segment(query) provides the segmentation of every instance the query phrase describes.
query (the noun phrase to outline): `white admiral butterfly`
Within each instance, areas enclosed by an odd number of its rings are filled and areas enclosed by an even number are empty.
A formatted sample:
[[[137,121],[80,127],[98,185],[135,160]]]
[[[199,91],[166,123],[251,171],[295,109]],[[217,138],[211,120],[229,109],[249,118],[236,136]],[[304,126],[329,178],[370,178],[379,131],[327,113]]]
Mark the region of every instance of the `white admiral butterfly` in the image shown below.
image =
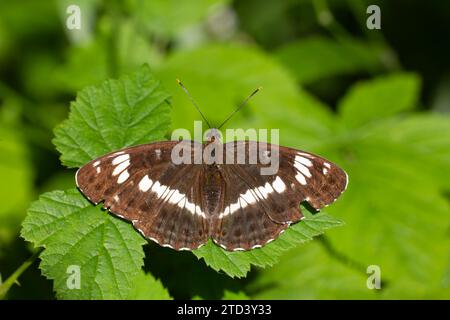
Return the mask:
[[[238,150],[245,150],[245,154],[262,150],[271,150],[272,145],[254,141],[238,141],[221,144],[214,130],[211,138],[204,144],[191,141],[163,141],[126,148],[95,159],[79,169],[76,175],[76,182],[79,189],[94,204],[104,201],[104,207],[114,214],[131,222],[145,237],[165,246],[178,250],[193,250],[205,244],[209,238],[226,250],[248,250],[261,247],[275,239],[292,224],[302,219],[299,203],[306,201],[311,207],[317,210],[334,202],[346,188],[348,179],[347,173],[326,159],[307,152],[280,146],[278,150],[279,169],[276,174],[262,175],[260,169],[266,165],[260,162],[253,164],[235,162],[231,164],[218,163],[213,159],[203,163],[172,163],[173,148],[181,143],[201,153],[209,145],[213,144],[234,158]]]

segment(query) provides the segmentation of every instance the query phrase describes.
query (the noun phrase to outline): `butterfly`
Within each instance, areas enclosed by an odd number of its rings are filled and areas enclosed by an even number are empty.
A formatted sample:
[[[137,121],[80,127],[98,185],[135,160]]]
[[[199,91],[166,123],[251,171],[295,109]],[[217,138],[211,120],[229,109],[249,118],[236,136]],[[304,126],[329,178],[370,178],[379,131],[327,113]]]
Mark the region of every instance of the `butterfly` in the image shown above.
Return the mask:
[[[100,203],[113,214],[128,221],[145,237],[163,246],[178,250],[194,250],[205,244],[210,238],[218,245],[228,251],[250,250],[261,247],[274,240],[292,224],[304,218],[299,204],[305,202],[316,211],[334,202],[347,187],[348,179],[346,172],[328,160],[308,152],[257,141],[235,141],[221,144],[219,131],[213,128],[205,143],[184,140],[155,142],[126,148],[105,155],[91,161],[79,169],[76,174],[76,184],[80,191],[94,204]],[[270,165],[262,158],[255,163],[237,161],[238,153],[243,154],[245,159],[262,150],[266,158],[275,149],[278,170],[270,174],[262,174],[262,169]],[[194,151],[188,156],[189,161],[179,163],[173,161],[174,149]],[[195,155],[211,149],[217,151],[196,163]],[[232,159],[231,163],[217,160],[219,154],[228,159]],[[257,91],[256,89],[237,110]]]

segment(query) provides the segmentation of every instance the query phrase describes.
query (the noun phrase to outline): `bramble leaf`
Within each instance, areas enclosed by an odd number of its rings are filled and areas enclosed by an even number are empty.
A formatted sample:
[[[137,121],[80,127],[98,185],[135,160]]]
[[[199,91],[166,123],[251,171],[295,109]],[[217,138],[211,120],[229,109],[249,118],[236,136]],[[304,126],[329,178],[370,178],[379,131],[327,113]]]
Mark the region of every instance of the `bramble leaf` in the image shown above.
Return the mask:
[[[41,255],[41,270],[49,278],[54,280],[54,288],[59,298],[75,298],[106,299],[127,298],[131,289],[135,284],[135,278],[141,270],[143,254],[142,245],[147,243],[133,228],[130,224],[110,215],[99,206],[94,206],[81,195],[77,189],[65,191],[56,191],[44,194],[30,209],[26,219],[23,223],[22,236],[36,245],[46,248]],[[63,163],[70,167],[80,166],[99,155],[127,146],[163,138],[168,129],[170,108],[167,102],[168,95],[153,78],[147,66],[143,66],[137,72],[116,80],[108,80],[100,86],[89,87],[81,91],[72,106],[69,118],[55,130],[56,136],[54,143],[61,152]],[[79,268],[81,280],[81,289],[70,289],[67,283],[69,275],[67,270],[72,266]],[[160,285],[154,282],[156,288],[148,288],[161,291]],[[134,293],[141,296],[140,289]]]
[[[210,241],[204,246],[192,252],[199,258],[203,258],[208,266],[217,271],[223,271],[231,277],[245,277],[252,265],[264,268],[265,267],[274,265],[283,252],[307,241],[312,240],[312,238],[321,234],[327,229],[342,225],[342,222],[324,213],[320,213],[313,215],[309,214],[301,221],[288,228],[279,238],[263,247],[243,252],[230,252],[224,250]]]
[[[22,236],[36,246],[45,248],[40,257],[42,261],[40,265],[43,274],[50,279],[54,280],[54,289],[58,298],[63,299],[119,299],[127,297],[143,264],[144,253],[141,246],[146,242],[130,225],[110,215],[101,209],[101,205],[94,206],[81,195],[77,189],[65,191],[55,191],[43,194],[38,201],[34,202],[28,211],[27,217],[23,223]],[[79,277],[79,290],[76,286],[76,280],[70,276]]]
[[[99,86],[87,87],[78,93],[76,101],[72,103],[69,118],[55,129],[55,138],[53,142],[60,153],[62,163],[69,167],[79,167],[91,160],[108,152],[129,146],[152,141],[162,139],[167,132],[170,121],[170,108],[168,103],[169,95],[161,87],[160,82],[154,79],[148,67],[144,65],[136,72],[130,75],[124,76],[117,80],[108,80]]]
[[[256,299],[349,299],[353,298],[360,299],[375,299],[379,290],[369,290],[366,285],[367,276],[364,269],[358,270],[350,268],[336,259],[336,257],[327,252],[319,241],[312,241],[302,246],[289,251],[283,254],[280,258],[280,262],[275,266],[262,270],[257,278],[247,286],[246,291],[249,292],[250,297]]]
[[[396,114],[402,111],[408,111],[415,107],[417,101],[420,85],[419,78],[414,74],[394,74],[377,78],[354,85],[340,102],[339,107],[341,117],[344,124],[353,128],[374,120],[379,120]]]
[[[140,272],[136,278],[133,286],[127,298],[127,299],[132,300],[167,300],[172,299],[167,291],[159,280],[155,279],[152,275],[148,273]]]
[[[289,43],[276,51],[276,57],[289,68],[296,78],[301,83],[310,83],[328,77],[336,75],[361,71],[374,71],[380,67],[380,48],[375,47],[371,44],[361,42],[355,39],[343,39],[339,42],[334,40],[323,37],[313,37]]]

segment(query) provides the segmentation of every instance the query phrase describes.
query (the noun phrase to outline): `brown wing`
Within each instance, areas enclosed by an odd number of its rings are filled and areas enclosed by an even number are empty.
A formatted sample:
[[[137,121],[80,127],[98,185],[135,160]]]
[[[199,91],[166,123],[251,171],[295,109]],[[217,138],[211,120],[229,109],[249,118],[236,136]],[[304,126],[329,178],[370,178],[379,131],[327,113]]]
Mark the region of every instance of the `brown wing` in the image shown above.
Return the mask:
[[[292,223],[299,221],[303,216],[299,207],[300,202],[306,201],[317,210],[333,202],[345,190],[347,182],[347,176],[345,172],[330,161],[315,155],[289,148],[251,141],[241,141],[224,144],[225,154],[234,153],[234,164],[225,164],[220,167],[226,183],[226,189],[224,193],[225,200],[219,214],[212,217],[211,234],[215,242],[228,250],[246,250],[264,245],[274,239]],[[261,157],[267,151],[278,164],[278,169],[269,174],[262,174],[262,168],[268,169],[271,165],[261,163]],[[242,164],[237,163],[237,154],[246,154],[259,154],[257,163],[249,163],[250,157]]]
[[[206,242],[208,238],[208,222],[202,205],[200,180],[202,165],[190,164],[173,164],[171,157],[172,149],[179,141],[167,141],[154,143],[128,148],[108,154],[90,162],[78,170],[76,177],[77,186],[84,195],[96,204],[104,200],[104,207],[117,216],[130,221],[145,237],[165,246],[180,250],[197,248]],[[201,144],[185,141],[192,148],[202,148]]]

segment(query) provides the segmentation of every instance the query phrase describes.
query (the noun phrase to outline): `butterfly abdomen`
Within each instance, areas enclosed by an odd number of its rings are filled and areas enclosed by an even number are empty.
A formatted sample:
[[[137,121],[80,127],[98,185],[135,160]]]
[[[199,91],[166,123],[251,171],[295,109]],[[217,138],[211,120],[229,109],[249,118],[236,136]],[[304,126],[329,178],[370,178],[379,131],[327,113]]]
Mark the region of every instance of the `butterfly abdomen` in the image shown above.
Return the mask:
[[[223,194],[224,187],[223,182],[223,178],[220,171],[216,165],[210,165],[210,169],[206,170],[203,179],[204,186],[203,187],[203,191],[204,207],[209,216],[213,215],[218,214],[220,199],[224,198],[222,192]]]

